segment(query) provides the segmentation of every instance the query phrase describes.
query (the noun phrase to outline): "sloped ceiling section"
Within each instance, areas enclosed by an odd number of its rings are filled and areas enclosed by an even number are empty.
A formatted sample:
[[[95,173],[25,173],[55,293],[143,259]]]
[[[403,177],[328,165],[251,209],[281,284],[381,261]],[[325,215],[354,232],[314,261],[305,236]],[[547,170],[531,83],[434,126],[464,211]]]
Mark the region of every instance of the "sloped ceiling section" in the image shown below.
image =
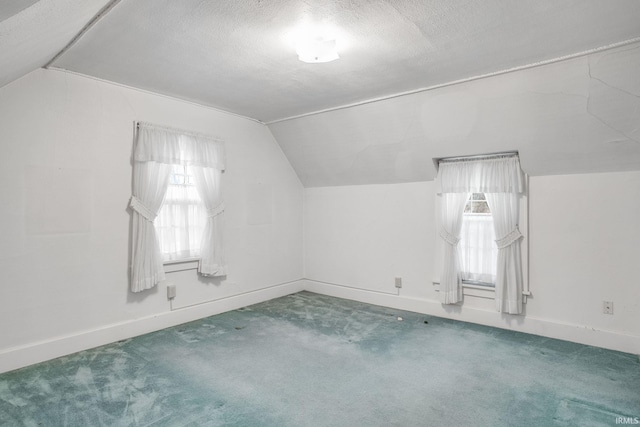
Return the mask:
[[[640,36],[640,2],[636,0],[547,0],[525,1],[503,0],[372,0],[327,1],[323,0],[236,0],[214,1],[190,0],[123,0],[52,65],[60,68],[209,105],[267,122],[435,85],[577,53]],[[298,28],[321,24],[337,37],[340,60],[323,64],[306,64],[298,61],[289,35]]]
[[[0,3],[0,23],[13,16],[37,2],[39,0],[15,0],[13,1],[7,1]]]
[[[110,1],[106,0],[85,0],[81,1],[71,0],[15,0],[0,2],[0,87],[5,85],[36,69],[44,66],[68,44],[97,13]]]
[[[536,175],[640,169],[639,133],[640,1],[636,0],[482,0],[359,0],[339,1],[313,0],[39,0],[17,0],[0,2],[0,87],[44,65],[212,106],[266,122],[306,186],[409,182],[434,179],[432,158],[518,150],[526,172]],[[337,39],[340,60],[323,64],[308,64],[298,61],[290,35],[298,29],[321,24]],[[529,68],[542,62],[552,64]]]
[[[270,128],[306,187],[422,181],[434,179],[436,171],[433,162],[434,158],[519,150],[523,169],[531,175],[544,175],[632,170],[640,169],[640,43],[557,63],[401,97],[271,124]]]

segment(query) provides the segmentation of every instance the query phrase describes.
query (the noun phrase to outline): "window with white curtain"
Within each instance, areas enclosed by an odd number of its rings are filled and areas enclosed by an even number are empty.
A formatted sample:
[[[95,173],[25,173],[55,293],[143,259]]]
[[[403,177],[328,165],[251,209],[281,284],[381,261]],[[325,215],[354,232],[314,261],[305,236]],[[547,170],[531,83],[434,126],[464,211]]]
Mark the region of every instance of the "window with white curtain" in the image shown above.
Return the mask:
[[[465,206],[462,221],[462,226],[459,245],[461,256],[461,261],[460,265],[463,283],[485,286],[495,286],[498,251],[495,234],[492,214],[484,193],[471,193]]]
[[[164,261],[172,261],[194,259],[199,257],[202,237],[207,220],[206,209],[197,189],[193,172],[191,167],[177,164],[172,166],[165,198],[154,224],[158,239],[161,254]]]
[[[518,153],[501,153],[482,156],[462,157],[438,159],[438,173],[436,177],[436,188],[438,211],[438,232],[441,270],[439,280],[433,283],[438,286],[441,303],[446,305],[462,303],[464,294],[486,298],[490,292],[495,302],[497,311],[510,314],[523,314],[523,305],[530,294],[527,281],[527,238],[521,231],[526,232],[527,205],[526,200],[526,177],[520,167]],[[472,283],[486,286],[473,286]]]
[[[198,259],[198,275],[215,277],[226,276],[227,270],[224,254],[223,229],[225,208],[222,193],[222,174],[225,169],[224,142],[219,138],[142,122],[138,122],[133,160],[133,184],[130,206],[132,214],[132,225],[130,283],[132,292],[139,292],[152,288],[165,278],[164,263],[170,260]]]

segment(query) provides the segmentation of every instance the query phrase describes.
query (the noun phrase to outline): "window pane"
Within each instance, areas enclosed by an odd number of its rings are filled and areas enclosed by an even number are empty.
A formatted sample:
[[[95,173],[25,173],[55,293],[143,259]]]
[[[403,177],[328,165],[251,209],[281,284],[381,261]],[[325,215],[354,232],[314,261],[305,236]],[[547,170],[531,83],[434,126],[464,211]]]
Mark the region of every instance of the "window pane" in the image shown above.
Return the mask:
[[[173,168],[164,202],[154,223],[156,229],[161,252],[164,260],[173,260],[198,257],[200,252],[200,242],[206,223],[206,210],[200,198],[194,183],[194,178],[189,168],[181,165],[175,165]]]
[[[497,263],[497,247],[495,243],[495,234],[493,226],[493,219],[484,193],[472,193],[469,198],[464,211],[463,222],[459,247],[461,251],[461,267],[463,280],[468,280],[489,283],[495,283]]]
[[[465,206],[464,213],[489,214],[490,210],[484,193],[472,193],[469,198],[468,202]]]
[[[483,202],[475,202],[474,211],[475,213],[490,214],[490,210],[487,202],[485,201],[481,201]]]
[[[178,174],[172,174],[170,177],[170,185],[179,185],[184,183],[184,175]]]

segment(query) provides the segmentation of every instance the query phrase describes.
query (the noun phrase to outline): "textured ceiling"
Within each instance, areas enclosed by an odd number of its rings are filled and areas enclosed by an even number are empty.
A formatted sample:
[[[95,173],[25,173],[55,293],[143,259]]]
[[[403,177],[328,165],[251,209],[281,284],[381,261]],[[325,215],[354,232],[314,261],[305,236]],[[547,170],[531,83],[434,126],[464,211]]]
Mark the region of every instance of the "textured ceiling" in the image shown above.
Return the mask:
[[[525,172],[536,175],[640,169],[640,43],[640,0],[481,0],[269,0],[38,0],[17,0],[0,2],[0,87],[44,65],[193,101],[266,122],[305,186],[409,182],[434,178],[433,158],[519,149]],[[323,65],[298,62],[290,34],[309,25],[322,25],[337,37],[340,59]],[[475,80],[479,77],[523,68],[516,72]],[[544,61],[548,65],[529,67]]]
[[[376,1],[366,0],[335,1],[317,0],[237,0],[215,1],[189,0],[123,0],[55,62],[53,66],[148,90],[187,99],[268,122],[288,117],[444,83],[575,53],[640,36],[640,0],[547,0],[525,1],[503,0]],[[286,41],[286,34],[304,23],[324,24],[337,32],[341,59],[327,64],[306,64],[298,61],[292,45]]]

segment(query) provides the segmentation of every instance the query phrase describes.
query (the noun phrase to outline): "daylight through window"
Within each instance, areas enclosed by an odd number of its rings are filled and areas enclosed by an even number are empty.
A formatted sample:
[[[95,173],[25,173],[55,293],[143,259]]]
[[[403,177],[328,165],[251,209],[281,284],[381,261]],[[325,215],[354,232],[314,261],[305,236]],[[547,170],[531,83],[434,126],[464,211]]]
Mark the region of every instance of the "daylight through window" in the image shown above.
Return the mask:
[[[465,206],[463,217],[459,246],[461,253],[461,270],[463,283],[493,286],[495,282],[498,250],[495,240],[494,222],[492,214],[484,193],[471,193]]]
[[[200,254],[201,241],[206,221],[206,210],[197,190],[194,177],[189,166],[179,165],[173,165],[165,198],[162,206],[154,223],[163,260],[168,261],[197,258]]]

